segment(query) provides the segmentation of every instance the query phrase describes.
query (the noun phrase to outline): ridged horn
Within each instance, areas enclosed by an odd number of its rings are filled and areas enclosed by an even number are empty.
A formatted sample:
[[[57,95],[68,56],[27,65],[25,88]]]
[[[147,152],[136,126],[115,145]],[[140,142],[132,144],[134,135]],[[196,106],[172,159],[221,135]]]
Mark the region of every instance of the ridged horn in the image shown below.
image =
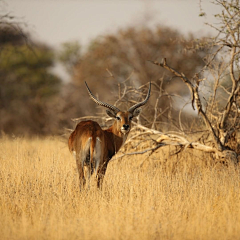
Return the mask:
[[[138,108],[146,104],[150,96],[151,88],[151,81],[149,84],[149,89],[146,97],[145,100],[144,100],[141,102],[136,104],[129,108],[128,112],[132,113]]]
[[[90,96],[93,101],[99,105],[107,108],[111,110],[116,114],[121,111],[116,107],[112,105],[105,103],[99,100],[93,95],[86,82],[85,83],[86,87]]]

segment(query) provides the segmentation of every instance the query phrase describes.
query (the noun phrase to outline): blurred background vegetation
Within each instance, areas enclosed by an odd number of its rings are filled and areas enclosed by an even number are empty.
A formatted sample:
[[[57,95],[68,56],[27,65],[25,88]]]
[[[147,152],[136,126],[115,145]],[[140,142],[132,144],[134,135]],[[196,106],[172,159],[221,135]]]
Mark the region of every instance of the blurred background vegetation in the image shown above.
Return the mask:
[[[98,37],[92,40],[87,47],[83,48],[78,42],[72,42],[64,43],[60,50],[56,50],[31,38],[31,34],[25,32],[19,23],[13,20],[13,16],[6,15],[1,17],[0,28],[0,129],[4,134],[25,135],[58,135],[64,132],[64,128],[73,128],[71,119],[87,115],[96,115],[99,110],[93,101],[89,100],[84,84],[86,80],[93,92],[102,100],[113,104],[118,98],[119,85],[129,78],[128,85],[138,88],[150,81],[155,82],[150,102],[144,110],[149,116],[153,115],[154,109],[158,108],[163,113],[158,116],[163,124],[157,128],[169,129],[169,120],[174,127],[178,127],[174,120],[179,111],[179,95],[183,98],[189,94],[185,85],[179,80],[170,81],[174,77],[163,69],[154,67],[148,60],[159,61],[164,57],[170,62],[172,67],[192,78],[197,71],[204,65],[203,59],[208,49],[195,47],[195,37],[190,34],[186,37],[176,30],[160,25],[153,28],[141,27],[120,29],[113,34]],[[63,79],[54,73],[54,68],[59,61],[67,72],[70,79]],[[184,113],[186,125],[193,118],[193,112]],[[122,107],[124,111],[131,102],[127,97]]]

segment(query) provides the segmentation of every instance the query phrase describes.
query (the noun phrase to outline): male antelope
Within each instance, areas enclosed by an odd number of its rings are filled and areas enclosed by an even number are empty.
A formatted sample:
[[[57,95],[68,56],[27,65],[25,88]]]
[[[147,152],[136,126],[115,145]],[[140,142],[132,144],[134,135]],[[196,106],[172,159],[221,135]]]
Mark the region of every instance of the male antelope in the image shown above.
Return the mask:
[[[100,187],[108,164],[110,160],[119,150],[126,140],[128,135],[131,128],[131,122],[132,118],[138,116],[141,111],[140,107],[146,104],[150,96],[151,86],[151,82],[149,85],[149,89],[146,98],[141,102],[134,105],[128,109],[128,111],[124,112],[112,105],[103,102],[99,100],[93,95],[88,86],[86,82],[85,82],[88,92],[92,100],[99,105],[107,108],[106,113],[111,117],[116,119],[113,124],[110,128],[103,130],[97,122],[89,120],[78,123],[75,129],[70,136],[68,143],[70,152],[75,156],[79,175],[80,182],[80,186],[84,186],[86,181],[85,178],[87,173],[89,177],[90,177],[94,170],[97,178],[97,186]]]

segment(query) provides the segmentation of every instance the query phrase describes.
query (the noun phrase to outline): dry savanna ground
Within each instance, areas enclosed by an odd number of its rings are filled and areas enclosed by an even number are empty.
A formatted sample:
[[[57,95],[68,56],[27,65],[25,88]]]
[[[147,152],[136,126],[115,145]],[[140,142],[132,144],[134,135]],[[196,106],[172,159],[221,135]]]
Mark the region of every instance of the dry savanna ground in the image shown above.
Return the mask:
[[[240,172],[238,167],[230,166],[226,167],[221,164],[213,164],[209,158],[200,152],[184,152],[177,155],[171,156],[172,149],[166,147],[153,154],[148,159],[146,155],[131,156],[112,161],[109,165],[102,191],[92,187],[80,192],[78,186],[78,177],[75,163],[69,152],[66,144],[56,138],[38,139],[11,138],[3,137],[0,141],[0,239],[108,239],[225,239],[240,239]]]

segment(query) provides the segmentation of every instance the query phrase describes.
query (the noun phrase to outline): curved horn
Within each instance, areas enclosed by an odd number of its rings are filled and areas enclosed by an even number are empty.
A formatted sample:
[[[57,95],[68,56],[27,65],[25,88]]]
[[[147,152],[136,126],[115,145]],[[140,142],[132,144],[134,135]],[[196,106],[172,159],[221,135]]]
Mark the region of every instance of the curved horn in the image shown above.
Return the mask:
[[[145,100],[144,100],[141,102],[136,104],[129,108],[128,112],[132,113],[138,108],[146,104],[150,96],[151,88],[151,81],[149,84],[149,89],[146,97]]]
[[[107,108],[111,110],[116,114],[120,111],[117,107],[114,106],[103,102],[99,100],[93,95],[88,86],[86,82],[85,83],[86,87],[90,96],[93,101],[99,105]]]

